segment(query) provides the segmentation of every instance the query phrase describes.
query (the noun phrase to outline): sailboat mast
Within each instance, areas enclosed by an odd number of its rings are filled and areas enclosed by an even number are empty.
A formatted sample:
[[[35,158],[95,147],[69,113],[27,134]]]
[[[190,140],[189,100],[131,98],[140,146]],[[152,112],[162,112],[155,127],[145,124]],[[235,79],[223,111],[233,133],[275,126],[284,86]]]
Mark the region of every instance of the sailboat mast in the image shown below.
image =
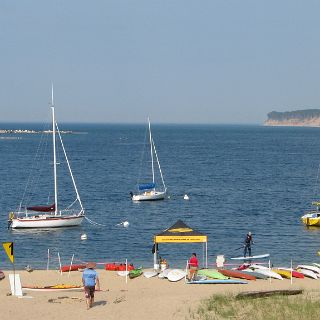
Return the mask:
[[[155,182],[154,169],[153,151],[152,138],[151,133],[151,129],[150,120],[148,116],[149,135],[150,145],[151,158],[152,168],[152,178],[153,183]]]
[[[55,117],[53,99],[53,84],[52,86],[51,104],[52,116],[52,125],[53,143],[53,152],[54,170],[54,187],[55,205],[55,215],[59,214],[58,213],[58,205],[57,186],[57,170],[56,151],[56,141],[55,136],[56,132]]]

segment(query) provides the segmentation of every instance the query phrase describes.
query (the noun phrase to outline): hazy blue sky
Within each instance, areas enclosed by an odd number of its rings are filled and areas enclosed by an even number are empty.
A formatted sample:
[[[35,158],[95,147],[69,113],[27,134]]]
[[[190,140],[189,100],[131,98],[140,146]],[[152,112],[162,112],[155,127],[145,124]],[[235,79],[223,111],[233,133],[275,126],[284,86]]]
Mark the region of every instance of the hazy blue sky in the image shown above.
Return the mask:
[[[272,0],[263,1],[229,0],[190,1],[186,0],[107,0],[95,1],[67,0],[52,1],[40,0],[0,0],[0,91],[1,121],[40,121],[47,119],[51,82],[54,81],[56,110],[59,121],[94,122],[144,122],[149,114],[153,122],[196,123],[262,123],[269,111],[276,110],[281,111],[312,107],[317,109],[320,104],[320,1]]]

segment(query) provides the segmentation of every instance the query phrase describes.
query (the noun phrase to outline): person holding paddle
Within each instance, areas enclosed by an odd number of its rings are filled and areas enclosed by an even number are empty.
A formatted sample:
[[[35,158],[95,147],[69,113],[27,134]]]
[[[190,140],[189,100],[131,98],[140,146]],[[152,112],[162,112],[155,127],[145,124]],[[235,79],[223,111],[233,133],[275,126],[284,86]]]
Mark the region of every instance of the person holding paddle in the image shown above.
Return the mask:
[[[251,251],[251,245],[254,244],[252,234],[253,233],[249,232],[248,233],[246,236],[244,243],[244,257],[246,257],[247,253],[248,250],[249,256],[250,257],[252,256]]]

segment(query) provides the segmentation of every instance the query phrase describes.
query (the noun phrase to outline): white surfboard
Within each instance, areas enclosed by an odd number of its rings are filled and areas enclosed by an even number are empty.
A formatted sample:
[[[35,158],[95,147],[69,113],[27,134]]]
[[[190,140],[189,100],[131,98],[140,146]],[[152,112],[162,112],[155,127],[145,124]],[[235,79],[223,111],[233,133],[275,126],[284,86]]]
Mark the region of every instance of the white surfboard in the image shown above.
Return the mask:
[[[127,276],[129,273],[129,271],[119,271],[116,273],[120,276]]]
[[[144,271],[143,273],[144,277],[149,278],[153,277],[158,275],[158,272],[154,271]]]
[[[174,269],[172,270],[168,273],[167,277],[169,281],[174,282],[178,281],[184,278],[185,278],[186,274],[187,274],[186,271],[179,269]]]
[[[158,276],[159,278],[164,279],[162,278],[167,278],[168,273],[173,269],[166,269],[162,271]]]
[[[242,257],[244,256],[240,257],[234,257],[230,259],[237,260],[246,260],[259,259],[266,258],[270,256],[270,254],[264,254],[260,255],[250,256]]]

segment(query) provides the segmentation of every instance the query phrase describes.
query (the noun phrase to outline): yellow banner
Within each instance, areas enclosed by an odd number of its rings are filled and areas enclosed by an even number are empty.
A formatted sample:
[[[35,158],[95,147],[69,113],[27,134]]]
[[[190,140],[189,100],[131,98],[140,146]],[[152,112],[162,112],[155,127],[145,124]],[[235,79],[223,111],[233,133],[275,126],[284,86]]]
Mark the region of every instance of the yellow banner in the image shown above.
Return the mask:
[[[174,236],[155,236],[154,238],[154,242],[159,243],[166,243],[164,242],[171,243],[176,243],[199,242],[207,242],[207,236],[176,236],[172,235]]]
[[[13,246],[14,246],[13,242],[3,242],[3,245],[4,249],[8,256],[11,262],[14,263],[14,253]]]

